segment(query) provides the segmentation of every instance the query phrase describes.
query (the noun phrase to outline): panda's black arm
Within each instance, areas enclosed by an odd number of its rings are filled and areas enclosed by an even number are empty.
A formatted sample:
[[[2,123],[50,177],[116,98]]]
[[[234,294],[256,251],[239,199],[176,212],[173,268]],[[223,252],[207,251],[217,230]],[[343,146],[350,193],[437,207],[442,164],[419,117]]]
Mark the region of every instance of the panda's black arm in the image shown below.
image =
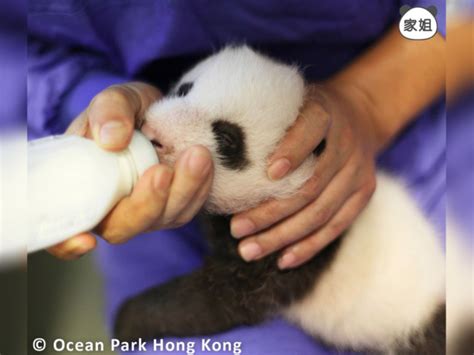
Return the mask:
[[[239,325],[249,325],[256,324],[281,310],[292,302],[302,298],[313,286],[318,276],[330,263],[338,247],[338,240],[326,248],[315,258],[298,268],[285,271],[279,270],[276,265],[277,255],[271,255],[257,262],[247,263],[238,258],[227,258],[211,257],[204,267],[190,274],[172,280],[164,284],[150,289],[139,295],[128,300],[121,308],[116,319],[115,332],[117,338],[130,341],[138,338],[149,339],[157,337],[172,336],[182,337],[218,333]]]
[[[130,341],[140,338],[149,339],[157,337],[172,336],[182,337],[217,333],[242,324],[255,324],[262,321],[273,310],[277,308],[283,300],[273,294],[278,291],[259,277],[252,279],[242,269],[242,265],[233,265],[227,261],[220,262],[213,260],[205,267],[190,274],[172,280],[157,287],[152,288],[139,295],[128,300],[121,308],[116,319],[115,328],[115,334],[117,338]]]

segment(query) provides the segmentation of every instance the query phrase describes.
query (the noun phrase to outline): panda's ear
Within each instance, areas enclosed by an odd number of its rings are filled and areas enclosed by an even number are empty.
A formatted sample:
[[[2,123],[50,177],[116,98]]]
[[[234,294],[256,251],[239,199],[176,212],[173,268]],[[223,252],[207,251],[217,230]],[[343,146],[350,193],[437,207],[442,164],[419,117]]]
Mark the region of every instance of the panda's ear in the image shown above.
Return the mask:
[[[432,17],[436,17],[438,11],[437,10],[436,6],[432,5],[427,8],[427,10],[434,16]]]
[[[403,17],[411,8],[412,7],[408,5],[405,5],[401,6],[399,11],[401,16]]]

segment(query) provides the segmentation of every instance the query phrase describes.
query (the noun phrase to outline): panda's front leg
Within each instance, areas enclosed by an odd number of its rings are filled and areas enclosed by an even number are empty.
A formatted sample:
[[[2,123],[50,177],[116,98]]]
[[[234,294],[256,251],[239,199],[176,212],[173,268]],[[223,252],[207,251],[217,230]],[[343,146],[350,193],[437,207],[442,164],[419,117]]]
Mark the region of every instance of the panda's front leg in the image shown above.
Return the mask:
[[[126,341],[131,341],[139,338],[146,339],[168,336],[175,336],[180,337],[202,335],[221,332],[241,324],[254,324],[262,321],[270,309],[271,304],[264,301],[260,302],[254,291],[266,293],[258,284],[259,280],[250,280],[240,265],[234,265],[228,262],[223,263],[211,262],[207,266],[192,273],[172,280],[159,286],[152,288],[137,296],[130,299],[124,303],[118,313],[115,324],[115,334],[117,338]],[[261,300],[270,299],[261,295]],[[248,297],[252,294],[251,301]]]

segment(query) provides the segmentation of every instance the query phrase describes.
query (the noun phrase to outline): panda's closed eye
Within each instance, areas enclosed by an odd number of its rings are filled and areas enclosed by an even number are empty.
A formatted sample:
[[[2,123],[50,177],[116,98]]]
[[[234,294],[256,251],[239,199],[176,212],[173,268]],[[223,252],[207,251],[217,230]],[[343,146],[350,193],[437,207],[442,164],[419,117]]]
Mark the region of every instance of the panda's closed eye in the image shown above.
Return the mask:
[[[176,92],[176,95],[180,97],[183,97],[187,95],[192,88],[193,87],[193,83],[191,82],[186,82],[179,85],[179,86]]]
[[[249,164],[246,155],[246,144],[245,135],[241,127],[237,125],[224,120],[217,120],[212,123],[212,129],[217,145],[217,154],[223,165],[229,169],[240,170],[244,168]]]

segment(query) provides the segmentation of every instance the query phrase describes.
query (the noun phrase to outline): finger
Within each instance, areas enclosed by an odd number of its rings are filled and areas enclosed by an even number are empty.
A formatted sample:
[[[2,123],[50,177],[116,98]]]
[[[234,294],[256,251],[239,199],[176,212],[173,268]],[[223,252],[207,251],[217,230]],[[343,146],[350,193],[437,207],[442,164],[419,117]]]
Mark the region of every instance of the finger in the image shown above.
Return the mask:
[[[91,135],[94,139],[102,148],[114,151],[118,151],[123,149],[129,144],[135,125],[135,121],[143,116],[146,109],[151,102],[152,93],[150,94],[151,89],[145,91],[141,86],[137,86],[133,84],[128,85],[124,84],[111,86],[94,97],[86,111]]]
[[[294,170],[310,155],[326,136],[330,125],[330,117],[320,104],[311,102],[304,109],[296,120],[295,123],[289,130],[269,160],[269,167],[267,173],[270,179],[277,180],[282,178]]]
[[[73,121],[66,130],[65,133],[67,135],[76,135],[91,138],[89,133],[88,126],[88,121],[87,116],[85,111],[84,111],[75,119]]]
[[[201,146],[194,146],[185,151],[178,160],[175,167],[175,177],[172,184],[169,199],[161,222],[165,225],[174,223],[178,217],[191,202],[193,198],[205,182],[210,173],[212,166],[212,159],[208,150]]]
[[[170,167],[160,164],[149,168],[139,180],[133,190],[131,195],[120,201],[117,205],[101,223],[96,229],[97,233],[110,243],[121,243],[138,234],[148,229],[163,213],[167,202],[173,177],[173,171]]]
[[[370,195],[362,192],[356,192],[325,226],[296,244],[287,248],[282,254],[278,262],[279,268],[284,269],[296,267],[304,263],[313,257],[330,243],[340,236],[353,222],[368,202]]]
[[[337,174],[318,198],[296,213],[281,222],[274,227],[256,235],[246,238],[239,244],[239,251],[244,260],[248,261],[263,257],[290,244],[303,238],[316,230],[329,221],[353,193],[355,188],[354,184],[351,180],[352,176],[352,168],[347,168],[342,170]]]
[[[176,225],[180,226],[185,224],[192,220],[199,211],[205,202],[209,194],[212,185],[213,177],[213,171],[211,167],[211,170],[207,177],[205,182],[199,189],[188,205],[176,218]]]
[[[48,249],[47,250],[49,253],[60,259],[67,260],[73,260],[78,258],[82,256],[95,249],[97,243],[96,239],[92,234],[88,233],[82,233],[67,240]]]
[[[331,180],[338,171],[336,165],[330,163],[331,159],[322,159],[318,164],[313,175],[295,195],[283,200],[272,200],[265,202],[257,207],[241,213],[234,216],[231,221],[231,234],[236,238],[240,238],[263,230],[292,215],[316,199],[327,186]]]

